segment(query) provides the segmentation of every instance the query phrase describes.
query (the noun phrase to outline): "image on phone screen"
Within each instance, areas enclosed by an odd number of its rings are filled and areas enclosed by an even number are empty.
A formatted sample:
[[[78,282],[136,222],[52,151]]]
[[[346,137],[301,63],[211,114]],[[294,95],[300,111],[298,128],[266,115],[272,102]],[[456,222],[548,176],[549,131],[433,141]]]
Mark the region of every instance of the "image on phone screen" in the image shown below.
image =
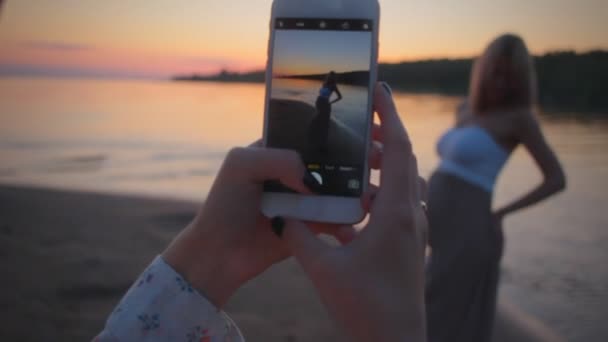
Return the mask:
[[[275,24],[275,30],[272,54],[272,73],[266,139],[267,147],[297,150],[308,169],[321,185],[321,195],[348,197],[358,197],[362,194],[366,163],[367,133],[370,119],[369,104],[370,70],[372,62],[372,22],[368,20],[309,19],[277,18]],[[290,191],[278,184],[272,183],[266,186],[266,191],[275,192]]]

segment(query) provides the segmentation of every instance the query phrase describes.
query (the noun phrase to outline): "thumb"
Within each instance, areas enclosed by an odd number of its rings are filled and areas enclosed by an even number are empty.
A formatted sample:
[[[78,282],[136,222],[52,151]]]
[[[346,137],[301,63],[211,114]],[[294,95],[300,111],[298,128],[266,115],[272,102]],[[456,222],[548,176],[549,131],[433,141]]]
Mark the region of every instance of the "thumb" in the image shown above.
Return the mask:
[[[317,237],[303,222],[290,219],[285,220],[285,225],[283,233],[283,239],[286,243],[288,248],[302,266],[307,273],[313,271],[314,265],[318,265],[318,259],[332,248],[329,245]]]

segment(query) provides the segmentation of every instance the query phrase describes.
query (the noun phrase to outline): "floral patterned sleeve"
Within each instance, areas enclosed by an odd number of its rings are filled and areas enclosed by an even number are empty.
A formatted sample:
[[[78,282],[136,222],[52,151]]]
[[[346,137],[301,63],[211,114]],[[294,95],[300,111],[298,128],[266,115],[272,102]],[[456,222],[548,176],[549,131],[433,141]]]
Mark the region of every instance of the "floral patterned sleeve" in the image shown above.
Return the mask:
[[[244,340],[238,328],[226,314],[216,308],[187,282],[159,256],[158,256],[129,290],[107,320],[104,331],[94,341],[104,342],[125,341],[145,341],[226,342],[240,342]]]

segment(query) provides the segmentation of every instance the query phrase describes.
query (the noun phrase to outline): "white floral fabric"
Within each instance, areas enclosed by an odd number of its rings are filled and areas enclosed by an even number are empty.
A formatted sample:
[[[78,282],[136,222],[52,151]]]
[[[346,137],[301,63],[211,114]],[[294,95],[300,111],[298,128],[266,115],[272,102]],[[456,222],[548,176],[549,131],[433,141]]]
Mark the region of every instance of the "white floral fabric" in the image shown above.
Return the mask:
[[[244,339],[239,329],[227,315],[215,307],[164,261],[162,257],[158,256],[133,285],[129,290],[109,317],[103,332],[93,340],[96,342],[139,341],[155,342],[160,341],[209,342],[242,342]]]

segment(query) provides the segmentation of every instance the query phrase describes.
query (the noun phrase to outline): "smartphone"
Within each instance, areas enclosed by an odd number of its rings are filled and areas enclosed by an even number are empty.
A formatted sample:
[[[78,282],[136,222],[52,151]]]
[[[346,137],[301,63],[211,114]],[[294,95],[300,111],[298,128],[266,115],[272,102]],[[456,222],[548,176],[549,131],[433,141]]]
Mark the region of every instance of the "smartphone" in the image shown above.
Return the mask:
[[[365,213],[361,206],[361,197],[369,183],[368,157],[373,119],[372,103],[373,91],[377,76],[378,40],[380,9],[377,0],[273,0],[266,78],[264,145],[270,148],[297,150],[311,175],[321,184],[313,196],[298,194],[277,182],[267,182],[264,188],[262,211],[267,217],[281,216],[310,221],[344,224],[354,224],[364,219]]]

